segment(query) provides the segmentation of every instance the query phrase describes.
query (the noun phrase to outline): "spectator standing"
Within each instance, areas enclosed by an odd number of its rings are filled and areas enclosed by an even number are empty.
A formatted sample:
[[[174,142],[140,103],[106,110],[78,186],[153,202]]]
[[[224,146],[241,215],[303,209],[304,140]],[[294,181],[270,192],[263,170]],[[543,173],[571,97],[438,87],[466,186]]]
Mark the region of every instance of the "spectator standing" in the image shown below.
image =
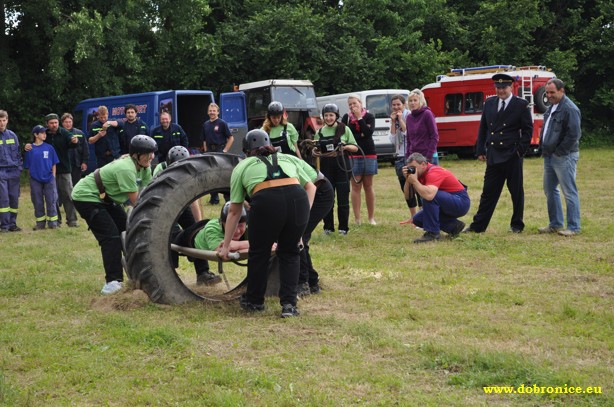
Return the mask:
[[[103,105],[98,107],[97,113],[98,118],[92,125],[88,133],[88,142],[95,145],[95,150],[97,165],[99,169],[121,156],[121,149],[120,145],[117,121],[108,121],[108,111],[107,107]]]
[[[395,167],[396,174],[402,191],[406,180],[403,174],[402,169],[406,164],[407,137],[406,132],[406,119],[410,112],[406,107],[406,101],[403,95],[393,95],[391,99],[391,124],[389,136],[389,140],[395,147],[396,152]],[[410,206],[410,200],[406,200],[410,213],[410,219],[399,222],[402,224],[411,224],[413,216],[416,212],[416,205]]]
[[[319,163],[320,170],[330,182],[336,195],[338,224],[338,231],[340,235],[347,235],[349,228],[349,196],[350,192],[349,179],[350,164],[344,151],[352,153],[358,151],[354,137],[349,128],[339,121],[339,110],[337,105],[331,103],[322,107],[322,117],[324,124],[314,136],[319,146],[313,153]],[[334,222],[334,201],[333,206],[324,217],[324,232],[327,236],[335,231]]]
[[[12,131],[7,129],[9,117],[6,111],[0,109],[0,232],[18,232],[22,230],[16,224],[20,191],[20,175],[23,168],[23,162],[19,146],[19,137]]]
[[[579,142],[581,135],[581,114],[579,109],[565,94],[565,83],[559,79],[553,78],[548,81],[545,88],[547,97],[551,105],[544,115],[544,125],[540,139],[541,152],[544,158],[544,171],[543,186],[546,197],[549,220],[549,225],[539,229],[539,233],[556,233],[569,237],[580,233],[581,228],[580,219],[580,203],[576,180],[576,170],[579,157]],[[564,229],[564,220],[559,185],[565,198],[567,213],[567,229]]]
[[[149,130],[147,125],[144,121],[137,117],[137,107],[133,104],[127,104],[124,109],[124,112],[126,120],[120,123],[119,124],[119,136],[121,151],[122,154],[127,154],[129,151],[130,142],[135,135],[149,135]]]
[[[375,195],[373,183],[374,175],[376,175],[378,170],[377,155],[373,138],[373,134],[375,127],[375,117],[365,109],[359,96],[351,94],[348,98],[349,113],[345,114],[341,120],[351,131],[358,145],[364,155],[354,155],[352,170],[353,176],[351,182],[351,200],[356,224],[361,225],[361,192],[364,187],[369,224],[375,225],[376,223],[374,216],[375,208]]]
[[[47,135],[45,142],[52,145],[58,157],[59,162],[56,166],[56,183],[58,195],[58,226],[62,223],[61,213],[59,207],[63,205],[66,215],[66,221],[69,227],[78,227],[77,214],[71,198],[73,186],[72,181],[72,165],[70,155],[70,150],[76,148],[78,144],[78,138],[59,126],[59,118],[57,114],[51,113],[45,117],[47,125],[46,133]],[[31,150],[31,143],[25,146],[26,151]]]
[[[523,173],[523,158],[530,146],[533,129],[533,125],[530,107],[526,100],[512,94],[512,86],[516,79],[506,74],[496,74],[492,77],[497,95],[486,99],[479,129],[476,151],[479,160],[486,162],[483,190],[481,196],[478,210],[470,225],[464,232],[482,233],[486,230],[491,219],[503,188],[505,182],[512,197],[513,209],[509,231],[515,233],[521,233],[524,228],[523,216],[524,206]]]
[[[208,107],[208,113],[209,119],[203,125],[203,147],[205,152],[221,152],[225,153],[229,151],[234,142],[234,138],[230,132],[229,128],[226,122],[219,117],[219,106],[212,102]],[[218,193],[212,193],[209,203],[213,205],[219,204],[219,197]],[[229,194],[225,194],[224,198],[227,202],[229,199]]]
[[[160,114],[160,126],[155,127],[151,132],[151,136],[156,142],[158,147],[157,158],[159,163],[165,162],[167,158],[167,155],[170,149],[175,146],[182,146],[188,148],[189,144],[187,135],[181,126],[177,124],[171,123],[171,114],[165,111]]]
[[[60,162],[53,146],[44,142],[47,136],[46,130],[43,126],[37,125],[32,130],[33,138],[33,142],[31,150],[26,152],[24,168],[29,169],[30,175],[30,186],[31,198],[34,208],[36,223],[33,230],[44,230],[46,225],[49,229],[56,229],[58,224],[57,192],[55,179],[56,173],[56,165]]]
[[[73,127],[73,116],[69,113],[64,113],[61,117],[61,121],[62,127],[70,133],[72,137],[76,137],[78,140],[77,146],[73,149],[69,149],[69,153],[71,161],[71,176],[73,187],[83,177],[87,170],[89,157],[89,145],[86,140],[84,133],[80,129]]]

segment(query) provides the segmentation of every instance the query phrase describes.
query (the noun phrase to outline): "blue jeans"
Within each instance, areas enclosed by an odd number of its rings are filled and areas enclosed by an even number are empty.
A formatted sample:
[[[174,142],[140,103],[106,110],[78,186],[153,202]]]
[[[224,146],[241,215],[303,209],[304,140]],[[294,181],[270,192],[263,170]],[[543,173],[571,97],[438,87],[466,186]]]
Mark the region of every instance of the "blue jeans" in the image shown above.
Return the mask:
[[[426,231],[438,234],[441,230],[447,233],[453,231],[458,222],[457,218],[464,216],[469,211],[470,205],[470,199],[466,189],[461,191],[452,193],[438,190],[433,200],[429,201],[423,200],[423,210],[419,211],[413,218],[413,222],[416,226],[421,227]]]
[[[573,152],[568,155],[562,156],[548,156],[544,157],[544,168],[543,187],[547,200],[547,204],[549,219],[549,226],[553,228],[563,228],[564,224],[563,209],[558,186],[560,185],[566,202],[567,214],[567,229],[577,232],[581,230],[580,221],[580,203],[579,196],[576,184],[576,169],[579,156],[579,152]]]

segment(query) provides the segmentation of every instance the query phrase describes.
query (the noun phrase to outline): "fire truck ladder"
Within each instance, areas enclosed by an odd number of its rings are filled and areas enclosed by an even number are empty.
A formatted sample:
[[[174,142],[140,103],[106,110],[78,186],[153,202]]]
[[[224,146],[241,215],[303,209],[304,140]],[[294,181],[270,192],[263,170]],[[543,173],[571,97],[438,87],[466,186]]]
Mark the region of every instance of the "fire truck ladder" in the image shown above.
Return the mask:
[[[523,71],[520,71],[521,86],[520,87],[520,97],[525,99],[529,101],[529,106],[534,107],[534,96],[532,91],[533,87],[533,76],[529,74],[530,75],[525,75]]]

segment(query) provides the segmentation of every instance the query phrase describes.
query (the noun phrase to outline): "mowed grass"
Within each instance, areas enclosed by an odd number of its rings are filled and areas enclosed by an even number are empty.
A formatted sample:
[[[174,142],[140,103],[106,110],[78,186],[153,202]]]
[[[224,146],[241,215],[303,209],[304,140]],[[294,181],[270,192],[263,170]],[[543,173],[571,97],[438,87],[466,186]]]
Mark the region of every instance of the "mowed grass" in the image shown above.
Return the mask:
[[[508,233],[512,202],[505,190],[487,233],[422,246],[411,243],[421,232],[398,223],[408,215],[392,166],[383,163],[375,180],[378,225],[352,226],[348,237],[322,235],[321,226],[314,233],[311,252],[324,289],[322,294],[299,301],[300,318],[280,320],[278,300],[270,298],[264,314],[244,314],[236,303],[198,303],[166,307],[149,302],[142,292],[127,290],[110,298],[99,295],[104,277],[98,244],[82,222],[81,228],[32,232],[34,221],[28,190],[23,187],[19,221],[25,232],[1,235],[0,276],[0,406],[86,405],[277,406],[414,405],[614,405],[613,375],[614,223],[613,219],[614,149],[582,150],[578,171],[583,233],[573,238],[537,234],[537,228],[548,223],[542,186],[542,159],[525,160],[525,234]],[[477,209],[485,166],[481,162],[446,159],[440,162],[468,185],[473,207],[463,220],[468,223]],[[600,386],[603,394],[484,394],[483,385],[520,386]],[[194,281],[192,267],[182,259],[180,272],[188,283]],[[203,206],[208,217],[216,216],[219,207]],[[237,280],[245,270],[227,267]]]

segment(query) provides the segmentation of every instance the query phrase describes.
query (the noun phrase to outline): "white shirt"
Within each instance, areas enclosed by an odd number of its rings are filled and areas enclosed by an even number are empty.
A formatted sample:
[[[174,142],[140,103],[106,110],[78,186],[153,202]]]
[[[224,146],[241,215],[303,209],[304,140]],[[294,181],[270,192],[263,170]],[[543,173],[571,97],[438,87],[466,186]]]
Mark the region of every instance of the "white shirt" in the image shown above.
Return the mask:
[[[544,128],[542,140],[542,143],[546,140],[548,128],[549,128],[549,123],[553,113],[555,112],[558,107],[558,103],[553,105],[552,105],[550,109],[550,114],[545,124],[544,123]]]

